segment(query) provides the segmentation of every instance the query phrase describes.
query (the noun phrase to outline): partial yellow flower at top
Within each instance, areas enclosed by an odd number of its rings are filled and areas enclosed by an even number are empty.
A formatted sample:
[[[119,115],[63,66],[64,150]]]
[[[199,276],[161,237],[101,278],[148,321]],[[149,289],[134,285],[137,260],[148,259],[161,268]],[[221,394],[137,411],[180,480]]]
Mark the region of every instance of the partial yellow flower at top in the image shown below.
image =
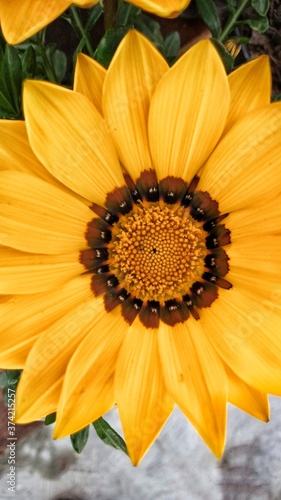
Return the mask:
[[[57,18],[68,8],[73,4],[85,8],[98,4],[98,0],[76,0],[73,2],[66,0],[0,0],[0,23],[3,34],[8,43],[13,44],[17,44],[32,36]],[[129,2],[143,9],[163,17],[174,17],[184,10],[190,2],[190,0],[138,0]]]
[[[32,36],[57,18],[68,8],[73,4],[83,7],[83,6],[94,5],[97,1],[90,2],[90,0],[76,0],[73,2],[66,0],[0,0],[0,22],[2,31],[5,38],[9,44],[17,44]]]
[[[129,4],[130,3],[144,10],[155,14],[162,17],[175,17],[179,15],[189,4],[191,0],[130,0]]]
[[[170,68],[155,47],[139,33],[131,30],[122,41],[107,71],[87,56],[79,55],[73,91],[45,82],[27,81],[23,94],[25,121],[0,121],[0,300],[0,368],[23,369],[17,392],[17,422],[26,423],[57,411],[55,439],[79,431],[117,404],[129,453],[133,463],[138,464],[177,404],[216,456],[221,456],[225,442],[227,401],[231,402],[252,415],[266,421],[269,415],[267,393],[281,395],[281,248],[280,223],[281,197],[281,103],[270,104],[270,69],[265,56],[246,64],[227,77],[220,58],[211,42],[204,40],[195,45]]]

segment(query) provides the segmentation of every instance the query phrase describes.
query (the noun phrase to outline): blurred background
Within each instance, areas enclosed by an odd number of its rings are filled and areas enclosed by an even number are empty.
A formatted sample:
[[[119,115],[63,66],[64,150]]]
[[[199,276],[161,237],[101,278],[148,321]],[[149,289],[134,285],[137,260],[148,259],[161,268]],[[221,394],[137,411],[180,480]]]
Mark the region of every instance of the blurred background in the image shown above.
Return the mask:
[[[180,411],[176,408],[159,437],[137,468],[133,467],[126,455],[105,445],[97,436],[92,426],[88,442],[80,456],[74,451],[68,438],[57,441],[51,440],[52,428],[39,423],[16,427],[16,493],[8,492],[7,475],[9,471],[7,451],[7,409],[2,407],[1,416],[0,499],[7,500],[14,498],[21,500],[227,500],[281,500],[281,398],[271,398],[271,421],[266,424],[257,420],[229,405],[227,446],[222,460],[217,461]],[[116,430],[121,432],[117,411],[113,410],[104,417]]]

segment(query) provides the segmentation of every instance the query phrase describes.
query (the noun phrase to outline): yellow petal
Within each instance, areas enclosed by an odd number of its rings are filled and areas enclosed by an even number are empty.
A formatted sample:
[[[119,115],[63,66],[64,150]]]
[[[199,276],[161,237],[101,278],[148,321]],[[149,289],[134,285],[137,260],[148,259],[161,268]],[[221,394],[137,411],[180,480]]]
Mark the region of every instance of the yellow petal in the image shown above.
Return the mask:
[[[147,123],[150,100],[156,85],[164,73],[168,70],[168,66],[164,59],[151,43],[142,35],[132,30],[126,36],[120,44],[110,65],[105,78],[103,93],[103,111],[113,136],[121,162],[133,178],[137,178],[142,170],[151,168],[151,159],[149,149],[147,133]]]
[[[87,246],[86,240],[84,236],[88,222],[94,217],[91,210],[73,196],[69,195],[60,189],[38,178],[20,172],[6,171],[0,173],[0,243],[7,245],[23,251],[48,254],[68,253],[80,250]]]
[[[238,121],[221,141],[205,165],[197,188],[209,192],[211,196],[219,202],[221,212],[227,212],[248,207],[253,208],[253,204],[257,204],[270,202],[280,191],[281,170],[280,166],[281,144],[281,103],[274,103],[250,113],[242,120]]]
[[[159,341],[161,360],[167,389],[175,402],[188,418],[215,455],[220,458],[224,448],[225,439],[226,413],[227,381],[223,364],[209,342],[199,322],[189,318],[188,322],[171,327],[162,323],[159,332]]]
[[[58,187],[66,192],[73,193],[66,186],[53,177],[38,159],[31,148],[28,138],[26,128],[26,124],[24,121],[4,120],[0,120],[0,135],[1,139],[0,150],[0,171],[5,170],[15,170],[38,177]],[[77,197],[85,204],[89,205],[89,203],[83,198],[77,195]]]
[[[47,180],[51,180],[52,177],[35,156],[30,146],[27,135],[25,123],[24,121],[5,120],[0,120],[0,134],[1,138],[0,151],[0,170],[17,170],[23,172],[32,174]]]
[[[164,17],[174,17],[180,14],[189,4],[191,0],[133,0],[130,2],[137,6],[146,11],[151,12],[159,16]]]
[[[71,310],[76,306],[92,297],[92,292],[90,286],[90,275],[84,275],[70,281],[56,290],[48,293],[33,294],[25,296],[13,296],[0,305],[1,328],[0,335],[0,343],[1,347],[0,356],[0,367],[8,369],[14,369],[23,368],[26,358],[28,354],[41,332],[46,329]]]
[[[110,313],[104,313],[93,318],[91,331],[78,347],[69,364],[66,372],[61,396],[57,410],[57,416],[54,437],[56,438],[65,436],[80,430],[104,414],[114,405],[115,401],[113,386],[114,374],[119,350],[125,336],[128,327],[121,315],[119,307]]]
[[[269,58],[264,55],[241,66],[229,75],[228,78],[231,95],[231,99],[229,113],[224,133],[226,133],[233,125],[236,121],[242,118],[249,112],[264,106],[270,104],[271,90],[271,76]]]
[[[279,309],[281,308],[281,287],[280,274],[275,272],[267,272],[266,267],[266,260],[264,264],[256,269],[248,269],[232,265],[227,277],[233,286],[242,289],[247,290],[247,293],[252,293],[256,294],[258,286],[258,292],[260,296],[260,300],[269,298],[274,299],[274,308]]]
[[[77,60],[75,68],[74,83],[74,90],[81,93],[89,99],[94,105],[99,112],[102,113],[102,92],[106,71],[98,62],[82,53],[78,53]]]
[[[281,312],[281,282],[280,278],[281,274],[280,253],[281,236],[271,236],[266,235],[254,238],[246,238],[235,241],[227,248],[227,252],[230,259],[230,269],[227,278],[237,290],[243,290],[247,292],[248,297],[252,297],[254,301],[260,304],[263,309],[268,309],[268,314]]]
[[[79,252],[75,253],[59,255],[40,255],[21,252],[7,247],[0,247],[0,294],[32,294],[52,290],[84,272],[85,268],[79,261]]]
[[[221,290],[218,298],[209,309],[201,309],[200,314],[200,322],[209,332],[209,338],[219,354],[235,373],[250,386],[262,392],[271,394],[281,395],[281,312],[276,307],[274,295],[267,300],[262,298],[258,293],[259,283],[257,278],[257,291],[255,296],[237,287],[227,290]]]
[[[268,423],[270,412],[268,399],[268,395],[253,388],[247,384],[241,379],[227,366],[225,366],[226,371],[228,378],[228,401],[232,404],[236,406],[246,412],[252,416],[261,420]]]
[[[115,188],[124,184],[123,178],[113,143],[109,132],[104,121],[96,109],[91,105],[86,97],[80,94],[46,82],[26,81],[24,88],[24,108],[29,139],[34,152],[50,173],[75,192],[88,199],[100,204],[104,204],[107,193]]]
[[[75,2],[72,2],[76,5],[78,5],[82,8],[89,8],[94,5],[98,3],[100,1],[98,0],[75,0]]]
[[[271,275],[281,276],[281,261],[280,257],[281,239],[281,235],[263,235],[265,236],[258,235],[257,237],[253,238],[234,239],[230,246],[227,249],[227,254],[230,259],[230,268],[233,269],[234,267],[255,272],[258,281],[259,271],[262,275],[266,274]]]
[[[22,1],[14,0],[1,0],[1,27],[5,38],[9,44],[17,44],[30,37],[58,17],[70,6],[71,2],[66,0],[48,0],[47,2],[44,0],[26,0]]]
[[[104,313],[104,308],[102,300],[93,298],[80,304],[75,308],[66,314],[41,334],[31,350],[26,362],[17,391],[17,423],[26,423],[43,417],[56,410],[60,395],[64,375],[68,364],[72,356],[82,341],[91,330],[95,317],[100,316]]]
[[[233,242],[247,238],[273,234],[280,234],[280,225],[281,203],[281,197],[280,195],[271,200],[271,202],[264,205],[262,204],[258,205],[254,208],[249,207],[244,210],[240,210],[230,213],[225,222],[227,227],[231,228],[231,241]]]
[[[218,141],[223,130],[229,107],[229,89],[226,74],[221,60],[211,42],[204,40],[193,46],[169,71],[163,78],[157,87],[153,96],[149,116],[149,139],[152,157],[159,179],[171,175],[181,177],[189,182],[209,156]]]
[[[173,407],[172,402],[168,396],[164,385],[157,344],[157,331],[144,328],[137,318],[128,332],[120,352],[117,365],[115,379],[115,391],[117,404],[129,454],[134,465],[137,465],[156,438],[171,412]]]

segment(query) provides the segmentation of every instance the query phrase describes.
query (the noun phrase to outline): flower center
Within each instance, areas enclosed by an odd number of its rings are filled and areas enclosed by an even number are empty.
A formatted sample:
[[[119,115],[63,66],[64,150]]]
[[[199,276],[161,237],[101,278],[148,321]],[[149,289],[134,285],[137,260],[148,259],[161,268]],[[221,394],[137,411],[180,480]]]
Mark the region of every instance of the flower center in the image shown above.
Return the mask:
[[[121,217],[114,227],[111,242],[109,246],[109,268],[118,279],[121,286],[136,297],[145,300],[163,301],[182,297],[202,274],[204,270],[204,258],[208,255],[205,242],[207,234],[199,223],[190,217],[189,210],[180,206],[154,205],[146,207],[141,204],[134,209],[130,214]]]
[[[81,252],[80,259],[88,272],[92,273],[91,289],[95,295],[103,294],[105,309],[109,312],[120,305],[124,320],[131,324],[138,315],[144,326],[148,328],[157,328],[160,320],[172,326],[185,321],[192,315],[196,320],[200,319],[199,310],[204,307],[209,307],[218,297],[218,287],[229,289],[232,285],[224,277],[228,272],[228,256],[222,247],[230,243],[230,232],[221,222],[228,214],[220,214],[218,204],[207,192],[195,191],[199,180],[196,176],[189,185],[180,178],[170,176],[158,181],[154,170],[145,170],[135,184],[128,174],[124,174],[126,185],[109,193],[104,208],[94,203],[91,207],[96,216],[88,224],[86,234],[89,248]]]

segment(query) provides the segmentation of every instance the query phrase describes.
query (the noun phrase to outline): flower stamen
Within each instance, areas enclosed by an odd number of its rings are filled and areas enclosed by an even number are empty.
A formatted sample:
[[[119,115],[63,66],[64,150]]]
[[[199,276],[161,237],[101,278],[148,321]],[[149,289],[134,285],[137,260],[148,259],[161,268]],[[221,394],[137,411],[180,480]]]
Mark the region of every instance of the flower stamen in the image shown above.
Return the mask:
[[[86,235],[90,248],[81,252],[81,261],[89,272],[93,273],[92,282],[92,289],[95,295],[104,294],[105,309],[109,312],[121,304],[123,318],[131,324],[137,315],[146,328],[157,328],[160,320],[172,326],[177,323],[186,321],[191,314],[197,321],[199,317],[198,309],[210,306],[218,296],[218,287],[229,289],[232,285],[224,277],[228,271],[228,258],[226,252],[221,247],[230,243],[230,231],[220,222],[229,214],[220,214],[217,202],[206,192],[196,191],[199,178],[195,177],[189,186],[181,179],[169,176],[158,183],[155,172],[150,170],[143,172],[135,185],[128,173],[124,175],[127,185],[108,194],[105,208],[95,204],[91,207],[98,217],[89,222]]]

